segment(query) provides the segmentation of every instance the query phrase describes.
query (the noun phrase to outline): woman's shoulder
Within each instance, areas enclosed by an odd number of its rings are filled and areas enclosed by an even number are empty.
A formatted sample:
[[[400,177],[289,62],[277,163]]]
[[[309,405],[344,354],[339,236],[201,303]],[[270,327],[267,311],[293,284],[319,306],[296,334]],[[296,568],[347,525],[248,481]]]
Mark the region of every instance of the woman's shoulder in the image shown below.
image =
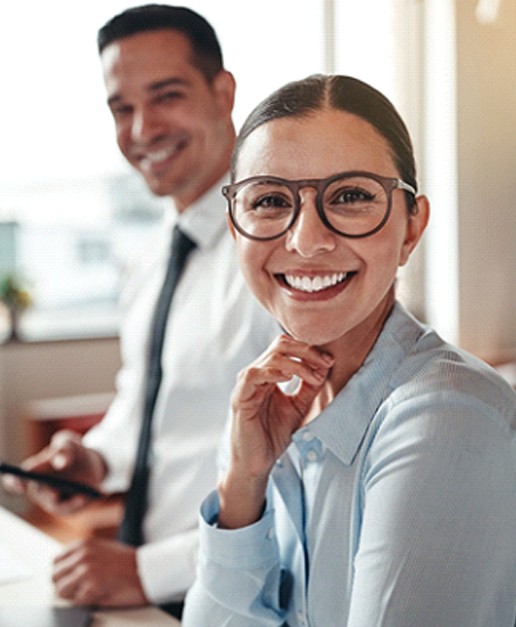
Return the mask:
[[[475,356],[441,339],[437,333],[428,329],[418,340],[399,365],[391,380],[391,392],[388,401],[391,405],[411,403],[416,407],[420,404],[442,412],[447,408],[464,407],[476,412],[487,414],[492,417],[497,416],[514,430],[516,426],[516,392],[500,375],[496,370]]]

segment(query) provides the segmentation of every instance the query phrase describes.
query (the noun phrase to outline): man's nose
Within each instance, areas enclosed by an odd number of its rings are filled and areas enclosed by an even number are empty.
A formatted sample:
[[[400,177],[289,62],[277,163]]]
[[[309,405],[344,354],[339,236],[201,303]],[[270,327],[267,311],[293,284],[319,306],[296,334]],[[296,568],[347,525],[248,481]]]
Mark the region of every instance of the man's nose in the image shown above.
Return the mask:
[[[159,119],[152,112],[145,108],[141,108],[134,112],[131,129],[131,135],[133,140],[142,143],[147,143],[161,133],[161,125]]]
[[[296,252],[304,257],[309,257],[334,250],[336,243],[336,235],[327,228],[322,221],[317,210],[316,201],[316,192],[313,188],[303,192],[300,196],[300,210],[296,220],[287,233],[286,246],[287,250]]]

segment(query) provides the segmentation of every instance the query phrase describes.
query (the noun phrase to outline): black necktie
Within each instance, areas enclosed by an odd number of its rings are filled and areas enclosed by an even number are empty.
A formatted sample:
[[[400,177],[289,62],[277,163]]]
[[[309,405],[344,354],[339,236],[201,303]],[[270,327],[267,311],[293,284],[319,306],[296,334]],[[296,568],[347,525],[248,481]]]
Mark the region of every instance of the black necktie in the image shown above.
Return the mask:
[[[165,279],[156,306],[152,322],[149,350],[148,369],[142,421],[134,470],[130,486],[126,498],[124,514],[118,534],[118,540],[137,547],[143,543],[142,524],[147,504],[147,491],[150,466],[149,459],[151,436],[152,419],[162,375],[161,358],[168,314],[173,295],[188,256],[196,245],[176,225],[173,232],[170,259]]]

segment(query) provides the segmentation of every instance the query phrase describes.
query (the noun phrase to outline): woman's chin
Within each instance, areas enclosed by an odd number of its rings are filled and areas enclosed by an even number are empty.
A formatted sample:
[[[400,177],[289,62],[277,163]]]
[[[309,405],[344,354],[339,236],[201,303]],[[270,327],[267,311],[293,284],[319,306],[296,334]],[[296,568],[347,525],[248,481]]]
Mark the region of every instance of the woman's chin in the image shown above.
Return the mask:
[[[296,340],[312,346],[323,346],[330,343],[336,339],[329,331],[328,329],[318,329],[313,327],[313,325],[309,326],[289,325],[284,323],[283,327],[286,333]]]

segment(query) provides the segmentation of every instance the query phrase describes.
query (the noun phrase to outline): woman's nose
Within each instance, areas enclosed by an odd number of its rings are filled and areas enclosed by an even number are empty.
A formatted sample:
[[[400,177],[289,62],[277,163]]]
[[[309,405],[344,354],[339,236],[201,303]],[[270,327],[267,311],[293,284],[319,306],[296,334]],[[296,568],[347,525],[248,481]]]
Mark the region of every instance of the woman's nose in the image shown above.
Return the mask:
[[[335,247],[336,243],[336,235],[327,228],[322,221],[317,210],[315,189],[303,194],[300,200],[300,210],[296,220],[287,233],[286,240],[286,247],[288,251],[296,252],[304,257],[310,257],[323,253],[332,251]]]

